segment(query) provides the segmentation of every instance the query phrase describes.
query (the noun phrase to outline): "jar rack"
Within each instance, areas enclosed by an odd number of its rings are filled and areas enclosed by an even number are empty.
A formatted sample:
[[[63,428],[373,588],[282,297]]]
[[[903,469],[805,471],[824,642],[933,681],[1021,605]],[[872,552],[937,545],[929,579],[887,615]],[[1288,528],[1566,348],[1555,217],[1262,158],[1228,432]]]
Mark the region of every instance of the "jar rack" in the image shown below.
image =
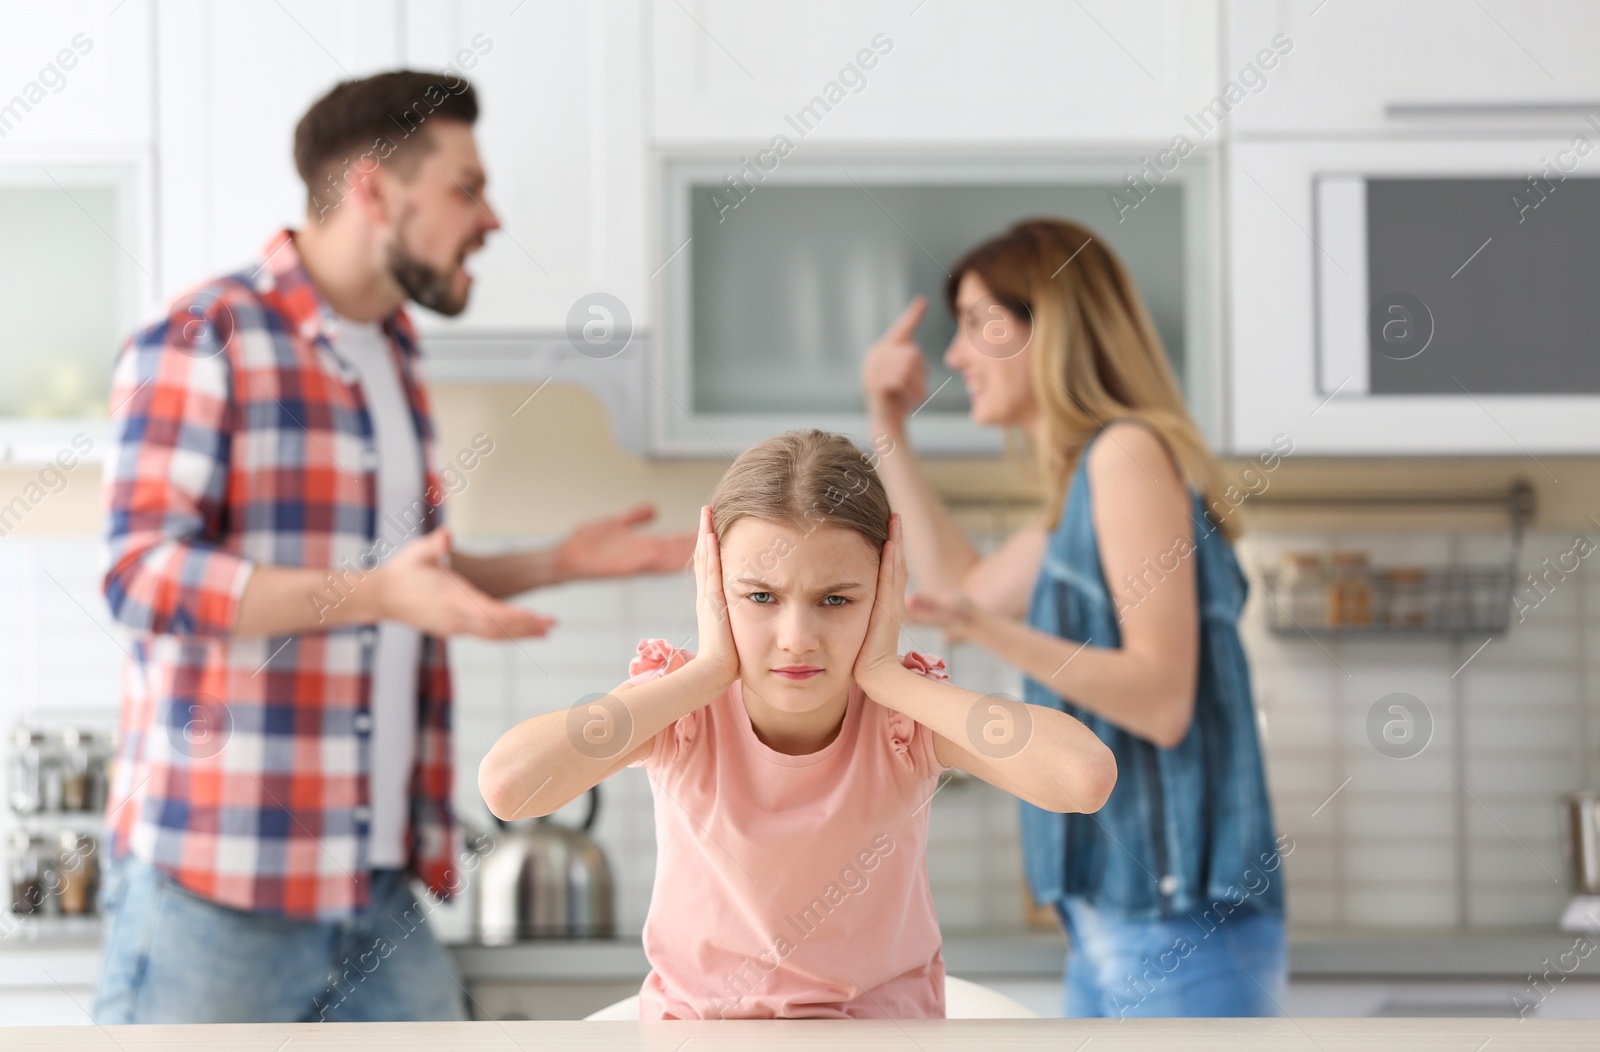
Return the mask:
[[[1509,628],[1524,532],[1535,511],[1532,485],[1520,478],[1503,492],[1487,494],[1425,494],[1390,496],[1354,494],[1309,497],[1281,496],[1261,502],[1275,506],[1308,506],[1354,508],[1503,508],[1509,518],[1511,535],[1510,554],[1504,564],[1368,566],[1362,553],[1331,553],[1322,561],[1313,553],[1287,553],[1287,565],[1262,573],[1267,625],[1275,633],[1287,635],[1340,636],[1365,635],[1416,636],[1499,635]]]
[[[11,731],[7,761],[6,807],[10,834],[5,839],[4,890],[0,897],[0,939],[19,933],[28,938],[88,938],[98,933],[97,897],[111,733],[101,728],[20,722]]]

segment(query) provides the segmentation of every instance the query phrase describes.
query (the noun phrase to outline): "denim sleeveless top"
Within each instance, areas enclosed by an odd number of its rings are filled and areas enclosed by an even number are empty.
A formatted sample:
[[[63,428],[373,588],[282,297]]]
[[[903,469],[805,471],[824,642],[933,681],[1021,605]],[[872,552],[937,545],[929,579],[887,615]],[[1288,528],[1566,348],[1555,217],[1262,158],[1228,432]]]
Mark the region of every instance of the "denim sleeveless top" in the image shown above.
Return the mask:
[[[1248,669],[1237,628],[1248,585],[1229,544],[1206,516],[1202,498],[1191,490],[1192,551],[1179,545],[1157,570],[1172,571],[1179,556],[1194,560],[1200,616],[1198,673],[1193,721],[1184,739],[1172,749],[1162,749],[1079,707],[1029,677],[1024,684],[1026,702],[1064,710],[1084,722],[1114,752],[1119,778],[1104,808],[1092,815],[1054,813],[1022,802],[1021,827],[1026,875],[1036,900],[1043,904],[1078,896],[1098,910],[1129,920],[1151,920],[1200,911],[1215,918],[1244,907],[1283,916],[1283,870],[1277,853]],[[1070,483],[1062,518],[1051,535],[1031,601],[1027,623],[1035,629],[1092,646],[1114,648],[1121,646],[1118,611],[1104,579],[1093,522],[1086,447]]]

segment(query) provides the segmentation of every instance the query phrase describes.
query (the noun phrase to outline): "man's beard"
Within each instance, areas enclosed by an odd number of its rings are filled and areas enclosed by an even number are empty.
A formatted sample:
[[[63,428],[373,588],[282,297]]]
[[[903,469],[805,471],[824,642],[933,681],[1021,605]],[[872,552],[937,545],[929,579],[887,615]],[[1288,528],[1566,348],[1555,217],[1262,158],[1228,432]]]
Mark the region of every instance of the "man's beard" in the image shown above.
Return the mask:
[[[387,261],[391,274],[410,299],[423,307],[445,316],[457,316],[467,307],[467,295],[464,291],[459,297],[453,292],[450,277],[431,264],[411,254],[404,244],[407,225],[403,218],[387,251]]]

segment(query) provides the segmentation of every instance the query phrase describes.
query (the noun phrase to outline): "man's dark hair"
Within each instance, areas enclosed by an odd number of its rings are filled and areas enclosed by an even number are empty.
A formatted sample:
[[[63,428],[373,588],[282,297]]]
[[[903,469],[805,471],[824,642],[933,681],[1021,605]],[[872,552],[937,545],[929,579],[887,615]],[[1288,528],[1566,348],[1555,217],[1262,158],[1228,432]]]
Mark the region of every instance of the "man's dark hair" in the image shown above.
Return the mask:
[[[479,113],[475,90],[467,80],[452,73],[400,70],[339,83],[310,107],[296,127],[294,142],[295,164],[308,190],[308,205],[326,210],[341,201],[354,174],[369,171],[380,162],[403,177],[411,175],[420,159],[433,148],[428,121],[451,120],[473,125]]]

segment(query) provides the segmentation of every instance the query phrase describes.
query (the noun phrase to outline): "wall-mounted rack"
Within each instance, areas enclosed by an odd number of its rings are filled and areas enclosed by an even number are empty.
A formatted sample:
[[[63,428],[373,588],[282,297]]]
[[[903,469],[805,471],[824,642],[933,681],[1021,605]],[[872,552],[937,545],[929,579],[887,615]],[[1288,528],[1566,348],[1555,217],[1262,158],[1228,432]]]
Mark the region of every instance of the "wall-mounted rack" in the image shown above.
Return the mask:
[[[1508,630],[1523,536],[1535,512],[1535,490],[1521,478],[1499,492],[1390,494],[1264,495],[1258,499],[1263,506],[1381,509],[1505,509],[1512,541],[1504,564],[1371,566],[1362,552],[1287,552],[1280,566],[1263,572],[1267,623],[1274,632],[1289,635],[1496,635]]]

